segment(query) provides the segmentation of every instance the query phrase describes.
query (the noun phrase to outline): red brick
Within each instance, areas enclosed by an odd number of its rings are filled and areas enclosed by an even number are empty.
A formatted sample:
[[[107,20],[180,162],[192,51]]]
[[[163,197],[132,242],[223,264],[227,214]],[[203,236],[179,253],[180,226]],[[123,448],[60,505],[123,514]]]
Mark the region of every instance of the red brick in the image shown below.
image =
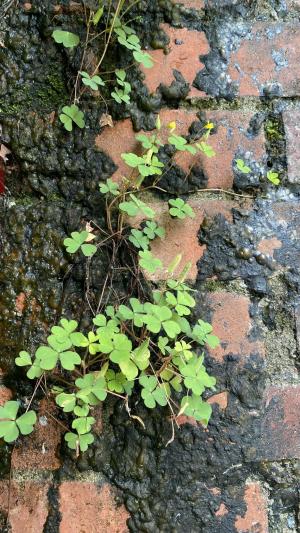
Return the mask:
[[[216,394],[208,398],[207,402],[211,404],[218,404],[220,408],[220,409],[224,410],[227,408],[228,402],[228,393],[229,392],[225,391],[224,392]]]
[[[107,483],[99,488],[96,484],[85,482],[63,482],[59,489],[60,499],[60,510],[61,516],[60,533],[96,533],[105,532],[114,533],[126,533],[128,529],[125,523],[130,516],[123,505],[117,507],[114,497],[113,491]]]
[[[300,174],[299,170],[300,166],[300,110],[292,110],[290,111],[284,111],[283,116],[286,140],[286,147],[288,170],[288,178],[291,183],[300,184]]]
[[[189,97],[205,97],[207,94],[191,86],[198,72],[203,69],[204,65],[200,60],[200,56],[209,53],[209,46],[204,32],[201,32],[193,30],[174,28],[167,24],[162,24],[160,27],[168,36],[170,40],[168,47],[169,54],[165,54],[164,50],[160,49],[151,51],[151,55],[154,61],[154,65],[150,70],[141,66],[141,70],[145,73],[145,83],[148,88],[150,93],[154,93],[160,84],[168,86],[175,80],[173,70],[179,71],[183,77],[190,85]],[[183,41],[181,45],[175,43]]]
[[[252,114],[239,111],[211,111],[207,113],[208,119],[218,126],[217,134],[211,136],[208,142],[215,150],[216,156],[211,159],[200,153],[195,156],[185,153],[178,153],[175,158],[176,163],[188,174],[192,166],[196,165],[201,167],[208,179],[208,187],[215,188],[231,188],[233,183],[233,175],[232,164],[238,150],[245,152],[251,152],[256,160],[263,158],[265,151],[265,141],[263,131],[251,140],[246,134]],[[96,138],[96,146],[101,150],[108,153],[118,167],[114,175],[115,181],[120,181],[123,175],[128,175],[129,169],[121,158],[121,153],[130,151],[138,154],[140,145],[135,139],[135,134],[133,130],[131,120],[127,119],[116,123],[114,128],[106,128]],[[196,114],[182,109],[176,110],[162,110],[160,114],[161,122],[166,125],[170,122],[175,121],[177,125],[176,131],[180,135],[186,135],[193,121],[197,120]],[[163,141],[167,142],[169,131],[162,129],[161,134]]]
[[[287,23],[278,23],[272,24],[268,23],[257,23],[252,27],[250,36],[241,42],[240,47],[232,53],[228,73],[233,81],[238,81],[239,85],[239,96],[256,96],[263,95],[263,89],[266,84],[271,83],[279,83],[282,88],[282,96],[295,96],[300,94],[300,65],[299,61],[300,29],[299,24]],[[284,60],[283,66],[278,66],[275,61],[276,55]]]
[[[205,3],[204,0],[174,0],[173,3],[177,4],[181,4],[186,8],[191,9],[195,9],[199,10],[205,7]]]
[[[262,343],[258,341],[250,341],[249,336],[251,325],[249,313],[249,308],[250,302],[247,296],[223,292],[217,292],[211,294],[208,299],[213,313],[212,318],[212,323],[214,334],[218,336],[221,342],[219,347],[211,351],[211,355],[217,360],[222,362],[225,356],[229,354],[239,355],[243,362],[253,353],[259,353],[262,357],[264,354],[264,348]]]
[[[28,481],[20,482],[12,481],[10,489],[10,497],[9,494],[9,481],[0,481],[0,512],[7,516],[8,508],[8,500],[10,500],[9,513],[9,523],[11,527],[11,533],[35,533],[42,532],[48,515],[48,504],[47,493],[49,488],[49,484],[45,482],[40,482]]]
[[[216,517],[217,516],[221,516],[221,517],[226,515],[227,513],[228,515],[228,510],[224,503],[222,502],[220,505],[219,509],[215,512]]]
[[[13,468],[21,470],[54,470],[60,468],[60,461],[58,455],[58,448],[61,441],[61,436],[64,429],[51,416],[55,417],[57,413],[56,408],[44,398],[41,402],[38,414],[38,421],[32,434],[27,437],[23,437],[14,448],[12,456],[12,464]]]
[[[0,385],[0,406],[4,405],[6,401],[8,401],[12,399],[12,391],[8,388],[2,385]]]
[[[238,533],[268,533],[267,503],[259,483],[252,482],[246,485],[244,498],[247,508],[244,516],[238,516],[235,522],[235,527]]]
[[[258,246],[258,250],[263,253],[272,257],[275,250],[281,248],[282,244],[276,237],[272,237],[274,238],[262,239],[260,242]]]
[[[191,261],[192,265],[188,275],[188,279],[195,280],[197,276],[197,262],[202,256],[206,247],[199,244],[198,233],[202,222],[205,216],[213,217],[221,212],[227,219],[231,220],[231,209],[233,205],[230,201],[214,200],[189,200],[189,203],[192,207],[195,213],[195,217],[182,220],[171,218],[168,213],[168,204],[165,202],[158,202],[152,205],[157,214],[157,219],[160,225],[164,227],[166,234],[164,240],[156,239],[151,246],[151,250],[156,257],[160,258],[163,264],[163,268],[156,271],[154,275],[150,275],[148,279],[161,280],[168,278],[167,268],[176,255],[182,254],[182,259],[175,271],[175,276],[181,271],[187,262]]]
[[[286,459],[300,459],[300,385],[296,386],[273,386],[266,392],[266,411],[261,424],[262,432],[262,436],[258,454],[259,459],[274,461]]]

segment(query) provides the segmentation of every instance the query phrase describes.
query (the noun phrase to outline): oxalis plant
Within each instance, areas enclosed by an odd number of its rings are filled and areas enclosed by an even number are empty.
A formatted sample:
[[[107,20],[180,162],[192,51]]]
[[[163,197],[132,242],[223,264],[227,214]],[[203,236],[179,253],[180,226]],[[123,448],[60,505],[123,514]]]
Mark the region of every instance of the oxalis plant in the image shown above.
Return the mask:
[[[92,429],[95,422],[94,409],[111,395],[123,400],[128,414],[144,425],[144,420],[131,413],[130,398],[134,390],[148,409],[153,409],[158,406],[168,406],[173,431],[170,441],[174,439],[174,425],[179,415],[185,414],[207,426],[211,413],[211,406],[201,397],[206,389],[214,389],[217,380],[207,373],[204,362],[204,347],[215,348],[220,342],[212,332],[212,326],[200,318],[191,318],[195,306],[194,291],[186,282],[191,264],[187,263],[179,274],[175,275],[182,258],[178,254],[169,265],[165,265],[151,252],[151,245],[155,239],[165,239],[165,233],[153,206],[145,201],[143,193],[146,189],[157,188],[161,177],[174,163],[172,159],[165,167],[159,158],[159,148],[165,144],[161,137],[162,130],[167,133],[168,142],[175,148],[174,152],[207,153],[210,157],[213,152],[207,141],[212,125],[204,126],[202,140],[191,143],[176,133],[176,123],[162,127],[158,116],[155,133],[135,135],[141,146],[141,154],[125,153],[121,155],[130,170],[119,184],[110,179],[100,185],[99,193],[105,196],[107,225],[103,229],[91,221],[65,239],[63,243],[68,253],[85,257],[88,269],[97,254],[103,254],[103,246],[111,253],[111,271],[113,276],[119,251],[124,249],[132,259],[133,266],[123,267],[131,277],[133,291],[105,303],[103,296],[108,286],[108,274],[104,282],[99,300],[94,308],[88,300],[92,313],[90,329],[81,331],[77,321],[64,317],[52,327],[46,343],[38,347],[34,355],[22,350],[15,360],[16,365],[27,369],[27,378],[36,381],[34,392],[25,412],[18,417],[19,405],[18,401],[8,401],[0,410],[0,436],[7,442],[15,441],[20,434],[27,435],[32,431],[37,417],[31,407],[33,398],[39,388],[52,398],[60,409],[69,415],[70,425],[65,434],[67,445],[78,454],[85,451],[94,440]],[[169,216],[179,221],[195,215],[192,207],[181,198],[169,199]],[[166,280],[157,284],[150,290],[149,276],[162,271]]]
[[[56,43],[68,49],[73,49],[81,45],[82,49],[81,67],[77,74],[74,87],[72,104],[63,106],[59,115],[60,120],[67,131],[72,131],[74,125],[83,129],[85,125],[85,117],[79,106],[80,100],[85,91],[99,92],[101,98],[105,101],[100,91],[105,85],[114,86],[110,93],[112,99],[119,104],[130,104],[131,84],[126,80],[127,72],[123,69],[117,69],[113,72],[115,79],[111,81],[111,74],[102,69],[102,65],[109,47],[115,42],[127,49],[132,56],[133,63],[141,64],[146,68],[150,68],[154,65],[150,54],[142,50],[140,40],[134,29],[124,23],[124,18],[134,3],[132,4],[125,0],[118,0],[114,7],[111,0],[100,0],[98,10],[91,10],[85,7],[86,31],[85,41],[81,43],[79,36],[64,29],[56,29],[52,32],[52,36]],[[96,40],[102,50],[101,56],[97,60],[96,66],[89,72],[82,70],[88,50]]]

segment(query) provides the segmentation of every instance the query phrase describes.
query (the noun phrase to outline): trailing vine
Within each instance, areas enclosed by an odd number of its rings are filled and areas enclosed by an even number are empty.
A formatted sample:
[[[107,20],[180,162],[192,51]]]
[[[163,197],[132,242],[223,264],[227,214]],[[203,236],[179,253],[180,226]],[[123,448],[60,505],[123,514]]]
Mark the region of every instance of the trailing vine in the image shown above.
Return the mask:
[[[52,328],[46,344],[38,347],[34,355],[22,350],[15,360],[17,366],[27,368],[27,378],[36,381],[34,395],[39,388],[49,397],[54,398],[58,407],[70,415],[70,429],[65,434],[66,444],[77,453],[84,452],[93,441],[94,408],[111,394],[123,400],[130,417],[131,413],[130,398],[134,390],[148,409],[168,405],[174,435],[174,424],[181,413],[192,417],[206,426],[211,415],[211,406],[201,397],[206,389],[214,389],[217,380],[207,373],[204,363],[204,346],[215,348],[220,341],[213,335],[211,325],[198,318],[192,320],[192,311],[195,306],[193,290],[186,281],[191,265],[187,263],[180,273],[175,275],[182,258],[178,254],[169,265],[164,265],[151,251],[151,243],[156,239],[165,239],[165,233],[153,205],[143,200],[144,191],[158,187],[159,180],[168,169],[159,159],[159,149],[163,144],[160,129],[165,128],[169,132],[168,141],[177,151],[195,154],[209,147],[207,142],[211,125],[204,129],[201,141],[190,144],[186,139],[176,134],[176,123],[162,126],[158,116],[155,133],[136,135],[143,150],[141,154],[125,153],[121,155],[129,168],[129,174],[118,183],[110,179],[100,185],[99,194],[106,196],[106,226],[102,227],[91,221],[65,239],[63,243],[68,253],[84,255],[89,269],[93,260],[105,246],[111,255],[111,272],[112,277],[118,256],[126,251],[133,264],[124,269],[130,273],[132,290],[120,302],[117,295],[107,304],[103,298],[109,280],[107,274],[96,309],[88,300],[93,316],[89,330],[80,331],[77,321],[64,317]],[[33,396],[24,414],[18,417],[19,402],[9,400],[0,410],[0,436],[7,442],[15,441],[19,434],[26,435],[32,431],[37,418],[35,412],[31,407]],[[169,216],[180,220],[195,216],[192,207],[181,198],[169,199]],[[162,269],[164,281],[151,290],[147,276],[155,273]]]

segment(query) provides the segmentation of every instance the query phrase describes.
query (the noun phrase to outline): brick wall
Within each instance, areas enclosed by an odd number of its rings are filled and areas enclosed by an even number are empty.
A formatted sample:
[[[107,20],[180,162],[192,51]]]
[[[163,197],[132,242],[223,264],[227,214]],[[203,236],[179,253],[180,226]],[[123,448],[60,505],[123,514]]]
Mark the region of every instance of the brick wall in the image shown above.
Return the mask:
[[[189,200],[196,214],[195,220],[166,225],[167,242],[154,243],[153,250],[165,264],[177,253],[183,253],[182,263],[193,261],[189,279],[196,286],[199,309],[212,323],[221,341],[220,347],[208,354],[208,364],[218,379],[217,389],[209,400],[213,407],[213,419],[206,430],[182,416],[178,441],[165,450],[155,449],[155,436],[151,444],[158,471],[163,457],[177,474],[176,452],[172,463],[172,448],[192,458],[193,448],[204,446],[205,460],[190,488],[191,499],[184,500],[193,512],[193,526],[186,526],[174,504],[173,515],[166,504],[166,517],[174,515],[174,522],[160,522],[154,504],[150,506],[151,482],[144,494],[138,492],[138,475],[116,471],[111,461],[110,468],[95,472],[91,467],[72,469],[61,453],[62,426],[56,423],[56,409],[46,401],[41,401],[37,430],[12,449],[10,477],[3,475],[0,493],[1,528],[5,531],[6,519],[13,533],[59,532],[64,533],[124,533],[128,531],[197,531],[207,533],[296,533],[299,522],[298,496],[300,448],[300,382],[298,373],[300,337],[299,272],[300,242],[298,193],[300,180],[300,64],[298,54],[300,39],[299,2],[195,0],[178,0],[173,11],[173,26],[166,15],[160,27],[169,40],[167,53],[161,49],[153,51],[154,67],[143,72],[143,85],[150,95],[155,93],[162,121],[176,120],[179,134],[187,134],[200,109],[218,128],[211,140],[217,158],[207,159],[198,155],[196,162],[186,155],[176,162],[187,177],[186,193],[192,188]],[[116,121],[113,128],[105,127],[91,139],[97,151],[107,154],[117,166],[112,179],[120,179],[125,169],[119,153],[135,149],[135,115]],[[9,316],[18,317],[20,328],[34,317],[31,303],[35,295],[21,283]],[[238,154],[257,165],[256,180],[243,187],[237,180],[234,161]],[[282,184],[277,190],[262,177],[261,169],[269,165],[281,170]],[[190,186],[191,165],[202,169],[210,193]],[[13,165],[26,161],[26,155],[19,155],[16,141],[16,158],[0,165],[0,193],[4,192],[4,169],[10,177]],[[170,98],[175,69],[180,72],[188,86],[180,97]],[[19,17],[38,17],[33,3],[21,3]],[[0,394],[1,405],[12,396],[2,371]],[[126,432],[139,432],[124,424],[123,441],[116,442],[116,449],[130,455],[126,446]],[[153,199],[161,220],[165,220],[167,203],[158,197]],[[98,439],[103,438],[103,424],[110,424],[108,414],[102,424],[101,413],[98,418]],[[179,477],[183,487],[188,482],[191,471],[182,470]],[[165,277],[162,270],[151,280],[158,281]],[[61,13],[62,6],[52,6],[53,13]],[[81,8],[72,1],[71,13]],[[196,470],[201,462],[201,455],[196,455]],[[273,123],[280,124],[274,134]],[[148,475],[146,467],[141,477]],[[13,201],[8,188],[7,197]],[[170,469],[165,475],[172,477]]]

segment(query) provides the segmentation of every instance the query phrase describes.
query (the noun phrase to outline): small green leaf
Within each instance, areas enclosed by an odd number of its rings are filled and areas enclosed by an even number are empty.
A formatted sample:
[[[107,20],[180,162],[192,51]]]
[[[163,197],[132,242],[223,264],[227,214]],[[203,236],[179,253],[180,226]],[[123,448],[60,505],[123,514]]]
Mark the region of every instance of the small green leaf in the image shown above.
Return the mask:
[[[89,433],[93,424],[95,423],[95,418],[87,416],[83,417],[80,417],[73,420],[72,424],[72,428],[76,430],[79,435],[81,435]]]
[[[241,159],[237,159],[235,160],[237,169],[244,174],[247,174],[251,172],[251,168],[247,166],[243,160]]]
[[[63,45],[68,48],[74,47],[78,45],[80,40],[78,35],[75,34],[67,31],[61,30],[57,30],[53,31],[52,36],[56,43],[63,44]]]
[[[85,452],[88,448],[89,445],[94,442],[94,437],[91,433],[87,433],[82,435],[80,435],[70,432],[69,432],[65,434],[65,439],[67,443],[69,448],[75,450],[79,450],[79,448],[81,452]]]
[[[145,52],[143,52],[140,50],[136,50],[132,52],[135,59],[138,63],[142,63],[145,68],[149,68],[153,67],[154,63],[152,58],[151,55]]]
[[[62,108],[62,112],[59,116],[59,118],[64,125],[64,126],[67,131],[72,131],[73,127],[73,121],[79,128],[83,128],[85,125],[84,116],[83,112],[79,110],[78,106],[74,104],[70,105],[72,106],[65,106]]]
[[[15,357],[15,364],[18,366],[22,366],[20,367],[31,365],[32,363],[31,357],[29,353],[25,351],[20,351],[19,355],[16,359]]]
[[[270,170],[270,171],[267,172],[267,179],[272,183],[275,185],[279,185],[280,183],[279,174],[276,172]]]
[[[181,403],[181,411],[188,416],[190,416],[201,422],[203,425],[207,426],[211,415],[212,411],[211,405],[206,402],[203,402],[201,398],[195,395],[190,396],[186,396],[182,398]]]
[[[154,257],[150,251],[140,251],[139,254],[140,259],[139,262],[140,266],[145,270],[151,273],[154,273],[158,268],[162,268],[163,265],[160,259]]]
[[[169,210],[169,213],[173,216],[183,220],[187,216],[194,218],[195,214],[193,210],[190,205],[184,202],[185,201],[180,198],[176,198],[178,199],[173,199],[169,200],[169,204],[172,206]]]
[[[18,418],[17,417],[16,423],[22,435],[26,435],[30,434],[33,430],[33,427],[36,422],[37,418],[36,414],[35,412],[31,410],[32,411],[28,411],[22,415]]]
[[[81,245],[81,249],[85,257],[89,257],[93,256],[96,252],[97,251],[97,247],[95,245],[87,243],[88,244],[83,244]]]
[[[76,402],[76,398],[75,394],[73,394],[61,393],[56,396],[55,400],[57,404],[58,405],[63,408],[64,413],[65,412],[72,412],[74,409]]]
[[[100,184],[100,191],[102,194],[106,194],[109,193],[115,196],[118,196],[119,194],[119,188],[118,184],[114,182],[110,177],[109,179],[107,179],[105,184]]]
[[[104,7],[102,6],[101,5],[95,13],[92,20],[94,25],[97,25],[99,22],[102,16],[104,11]]]

